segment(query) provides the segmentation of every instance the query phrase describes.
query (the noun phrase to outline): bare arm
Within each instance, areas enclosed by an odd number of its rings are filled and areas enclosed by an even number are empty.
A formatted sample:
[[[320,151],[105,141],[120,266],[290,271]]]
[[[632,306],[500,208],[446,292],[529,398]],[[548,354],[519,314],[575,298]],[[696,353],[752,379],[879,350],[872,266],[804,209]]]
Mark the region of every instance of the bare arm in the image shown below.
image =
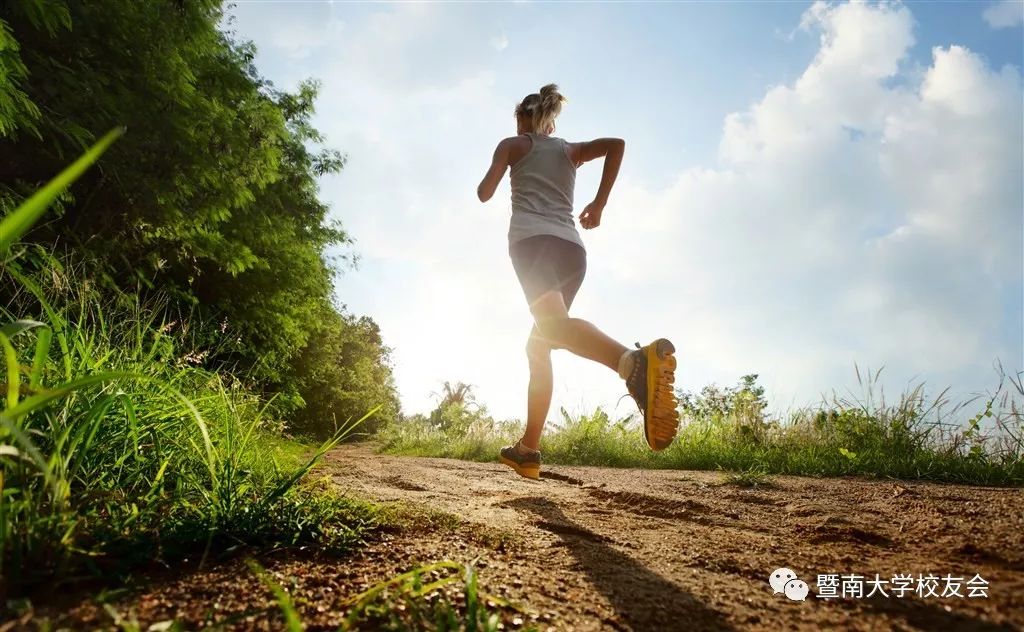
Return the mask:
[[[578,166],[584,163],[604,156],[604,164],[601,181],[593,202],[589,203],[580,216],[580,222],[583,227],[589,229],[599,225],[602,213],[618,174],[624,154],[625,140],[617,138],[602,138],[583,143],[575,143],[570,146],[570,156]]]
[[[510,139],[505,139],[500,142],[496,148],[492,159],[492,163],[487,172],[478,186],[478,197],[481,202],[486,202],[493,196],[509,165],[510,147],[511,146]]]

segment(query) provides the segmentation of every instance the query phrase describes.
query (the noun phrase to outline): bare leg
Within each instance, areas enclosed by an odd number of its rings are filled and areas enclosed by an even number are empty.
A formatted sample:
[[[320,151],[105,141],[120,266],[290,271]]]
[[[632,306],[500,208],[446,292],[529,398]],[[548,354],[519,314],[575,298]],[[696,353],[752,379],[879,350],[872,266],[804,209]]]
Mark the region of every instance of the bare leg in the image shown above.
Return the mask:
[[[561,293],[557,291],[550,291],[538,298],[531,307],[539,337],[553,348],[564,348],[578,356],[600,363],[617,372],[619,359],[629,349],[602,332],[590,322],[576,318],[570,318]]]
[[[551,401],[553,379],[550,353],[551,349],[564,348],[577,355],[600,363],[617,372],[619,361],[628,350],[625,346],[612,339],[588,321],[569,317],[561,291],[549,291],[534,301],[530,308],[536,320],[527,347],[530,364],[530,375],[527,426],[517,449],[521,457],[527,457],[525,450],[537,450]],[[670,341],[660,339],[653,347],[661,364],[654,365],[659,376],[655,390],[645,395],[637,395],[631,387],[631,392],[644,413],[645,436],[650,447],[656,451],[664,449],[670,445],[678,429],[677,403],[671,394],[672,376],[675,366],[674,358],[667,357],[674,351]],[[536,478],[536,473],[512,465],[521,475]],[[648,364],[648,379],[652,367]]]
[[[550,353],[552,349],[540,336],[536,326],[533,327],[526,348],[529,361],[530,376],[528,390],[528,402],[527,423],[524,435],[521,443],[524,447],[535,450],[539,449],[539,442],[550,406],[553,389],[553,377]]]

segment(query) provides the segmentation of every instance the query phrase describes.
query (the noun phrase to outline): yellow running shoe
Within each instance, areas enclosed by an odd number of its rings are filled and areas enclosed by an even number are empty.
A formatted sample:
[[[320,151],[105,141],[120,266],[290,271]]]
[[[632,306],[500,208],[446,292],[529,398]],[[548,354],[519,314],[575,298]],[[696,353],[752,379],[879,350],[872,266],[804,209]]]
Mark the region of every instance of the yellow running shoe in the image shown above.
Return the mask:
[[[678,403],[673,392],[674,372],[677,365],[674,355],[675,347],[668,339],[661,338],[642,348],[637,342],[632,371],[626,381],[628,391],[636,402],[644,417],[645,437],[649,446],[657,452],[669,446],[676,436],[679,422]]]
[[[540,464],[541,460],[539,451],[529,454],[524,455],[519,453],[516,445],[501,448],[498,461],[512,468],[517,473],[523,477],[536,480],[540,478]]]

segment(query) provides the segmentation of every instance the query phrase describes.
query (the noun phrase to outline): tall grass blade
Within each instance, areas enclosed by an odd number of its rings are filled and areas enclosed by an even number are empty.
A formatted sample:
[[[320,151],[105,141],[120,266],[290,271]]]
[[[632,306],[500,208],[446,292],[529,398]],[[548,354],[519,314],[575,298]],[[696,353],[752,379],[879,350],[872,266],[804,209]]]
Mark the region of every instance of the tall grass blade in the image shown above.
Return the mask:
[[[8,252],[12,244],[16,241],[38,220],[53,201],[62,191],[80,177],[106,150],[125,130],[122,126],[109,132],[84,154],[41,189],[34,194],[0,222],[0,257]]]
[[[0,333],[10,338],[23,331],[26,331],[36,327],[45,327],[45,324],[37,321],[25,319],[19,319],[19,320],[9,323],[0,328]]]
[[[139,434],[139,423],[137,414],[135,408],[127,394],[122,393],[117,397],[124,410],[129,423],[129,428],[131,435],[134,457],[138,460],[140,451],[139,446],[140,441]]]
[[[20,366],[18,360],[16,351],[7,336],[0,332],[0,345],[3,349],[4,358],[7,376],[7,399],[6,408],[12,408],[18,405],[20,390]]]
[[[42,371],[49,354],[49,350],[52,339],[52,330],[48,327],[44,325],[38,333],[30,376],[29,385],[31,389],[36,390],[41,387]]]
[[[195,422],[201,434],[203,441],[203,447],[206,454],[206,465],[211,478],[211,484],[216,487],[219,480],[217,475],[216,466],[217,460],[213,445],[208,428],[201,414],[195,405],[191,400],[178,390],[172,387],[167,387],[172,396],[179,400],[183,405]]]
[[[53,476],[49,464],[42,454],[23,430],[8,420],[0,416],[0,427],[12,436],[15,442],[20,444],[23,453],[22,458],[26,455],[34,462],[39,471],[43,474],[46,481],[53,486],[56,493],[59,489],[59,482]]]
[[[72,379],[74,372],[72,364],[72,358],[67,338],[68,334],[66,329],[67,321],[59,311],[55,309],[37,283],[27,276],[20,273],[12,268],[5,270],[23,287],[31,293],[39,302],[46,314],[47,319],[57,336],[58,343],[60,347],[65,379]]]
[[[125,372],[106,372],[77,379],[50,390],[28,397],[15,406],[8,408],[0,413],[0,420],[13,420],[45,407],[55,400],[63,397],[75,391],[91,385],[132,377],[140,378],[140,376]]]

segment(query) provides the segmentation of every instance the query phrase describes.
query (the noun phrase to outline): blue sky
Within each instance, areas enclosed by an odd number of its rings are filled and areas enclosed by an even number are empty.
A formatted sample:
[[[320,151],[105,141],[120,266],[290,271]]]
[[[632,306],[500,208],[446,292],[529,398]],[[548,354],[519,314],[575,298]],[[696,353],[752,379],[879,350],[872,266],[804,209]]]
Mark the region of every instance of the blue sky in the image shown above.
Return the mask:
[[[996,385],[995,360],[1012,372],[1022,370],[1022,172],[1021,117],[1022,3],[969,2],[881,4],[737,3],[442,3],[396,4],[239,1],[230,28],[258,45],[257,67],[280,88],[313,76],[323,83],[315,124],[350,158],[344,173],[322,180],[322,195],[355,238],[361,266],[338,277],[338,295],[351,311],[376,318],[393,353],[405,412],[427,411],[443,380],[469,381],[496,417],[520,417],[524,410],[528,313],[507,258],[508,184],[485,206],[474,195],[496,141],[513,133],[512,106],[545,83],[557,82],[569,98],[555,133],[573,140],[612,135],[627,139],[626,159],[601,227],[585,234],[591,267],[573,311],[627,344],[665,335],[680,347],[679,385],[693,391],[710,382],[732,383],[745,373],[759,373],[777,410],[816,402],[825,391],[858,392],[854,366],[881,368],[887,394],[918,381],[965,396]],[[578,412],[601,404],[621,415],[632,411],[615,374],[561,352],[555,355],[556,405]],[[601,167],[588,165],[577,177],[577,201],[582,208],[596,189]]]

